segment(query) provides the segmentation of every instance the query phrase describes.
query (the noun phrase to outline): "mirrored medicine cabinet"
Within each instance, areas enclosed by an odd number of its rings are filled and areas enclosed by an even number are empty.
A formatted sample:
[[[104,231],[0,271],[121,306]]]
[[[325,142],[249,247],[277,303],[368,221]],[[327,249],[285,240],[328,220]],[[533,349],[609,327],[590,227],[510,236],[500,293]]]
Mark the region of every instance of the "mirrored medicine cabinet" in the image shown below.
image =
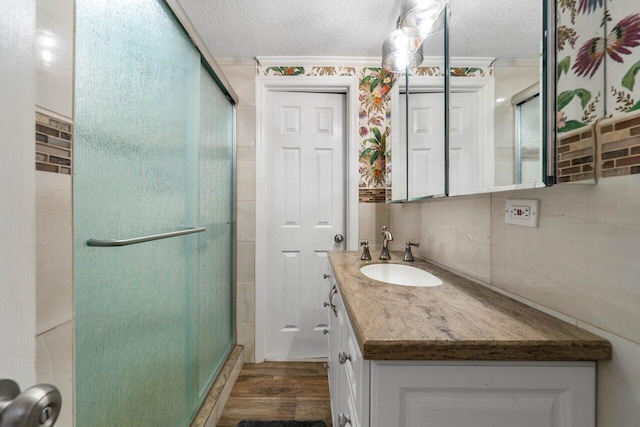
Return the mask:
[[[543,187],[552,184],[554,172],[555,116],[555,53],[553,32],[545,29],[555,29],[553,4],[547,1],[491,0],[480,2],[465,0],[450,0],[443,29],[429,36],[423,43],[424,61],[417,67],[397,76],[390,98],[391,120],[391,171],[388,175],[388,202],[399,202],[518,189]]]

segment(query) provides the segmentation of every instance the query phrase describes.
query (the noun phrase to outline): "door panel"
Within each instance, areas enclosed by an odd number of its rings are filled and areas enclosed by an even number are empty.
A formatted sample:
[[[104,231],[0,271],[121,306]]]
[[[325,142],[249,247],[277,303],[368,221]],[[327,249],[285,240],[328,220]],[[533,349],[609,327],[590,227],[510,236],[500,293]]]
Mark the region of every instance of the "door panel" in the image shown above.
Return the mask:
[[[408,162],[408,198],[412,199],[426,196],[441,195],[445,193],[444,178],[445,174],[444,167],[444,127],[440,124],[444,123],[444,93],[411,93],[409,97],[409,107]],[[404,100],[401,100],[401,109],[405,109]]]
[[[479,108],[479,96],[477,92],[450,93],[450,121],[449,125],[450,165],[449,171],[450,185],[450,195],[469,193],[484,188],[483,178],[484,174],[484,169],[481,162],[483,149],[486,142],[481,134],[479,119],[477,112]]]
[[[336,234],[345,234],[345,178],[343,120],[346,100],[344,95],[280,92],[269,92],[269,117],[267,135],[267,192],[268,196],[267,209],[268,280],[266,349],[268,358],[281,360],[325,357],[327,350],[322,331],[326,326],[326,315],[322,305],[326,283],[322,276],[327,270],[328,263],[326,254],[328,250],[343,249],[343,245],[333,242]]]

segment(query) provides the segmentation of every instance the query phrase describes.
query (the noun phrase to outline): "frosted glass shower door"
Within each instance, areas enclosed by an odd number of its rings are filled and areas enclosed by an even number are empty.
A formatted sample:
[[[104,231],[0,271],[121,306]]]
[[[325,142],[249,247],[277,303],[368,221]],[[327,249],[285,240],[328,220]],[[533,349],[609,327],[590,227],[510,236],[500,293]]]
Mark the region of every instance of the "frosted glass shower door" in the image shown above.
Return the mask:
[[[233,107],[201,63],[201,58],[166,5],[160,0],[76,0],[76,49],[74,217],[76,425],[84,427],[103,426],[187,426],[207,389],[233,345],[232,278],[233,198],[232,194],[233,136]],[[206,232],[118,247],[90,247],[87,239],[125,239],[185,229],[196,226],[206,227]]]
[[[233,200],[233,133],[234,113],[233,108],[220,89],[210,77],[206,68],[202,66],[200,90],[200,105],[199,188],[199,225],[207,226],[207,232],[199,234],[198,338],[198,391],[201,397],[221,367],[234,342],[232,278],[233,264]]]

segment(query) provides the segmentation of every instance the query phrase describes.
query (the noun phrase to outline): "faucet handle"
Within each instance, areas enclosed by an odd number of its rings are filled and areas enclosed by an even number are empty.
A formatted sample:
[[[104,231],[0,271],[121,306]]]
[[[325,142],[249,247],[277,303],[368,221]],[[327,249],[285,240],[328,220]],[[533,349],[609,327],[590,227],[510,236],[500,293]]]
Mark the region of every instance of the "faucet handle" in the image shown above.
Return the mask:
[[[416,247],[420,247],[420,243],[413,243],[409,241],[407,241],[405,247],[405,251],[403,259],[405,261],[414,261],[414,258],[412,254],[411,247],[412,246]]]
[[[360,242],[360,246],[364,247],[363,248],[363,252],[360,260],[367,261],[371,260],[371,257],[369,249],[369,242],[365,240]]]

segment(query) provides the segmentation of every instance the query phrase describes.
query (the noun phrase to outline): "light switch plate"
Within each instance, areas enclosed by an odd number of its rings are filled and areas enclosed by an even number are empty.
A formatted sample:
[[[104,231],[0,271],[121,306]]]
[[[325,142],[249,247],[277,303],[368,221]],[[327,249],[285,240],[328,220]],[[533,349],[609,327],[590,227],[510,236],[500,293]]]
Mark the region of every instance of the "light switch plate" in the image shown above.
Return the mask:
[[[507,199],[505,214],[505,223],[510,224],[531,227],[537,228],[539,221],[539,200],[515,199]]]

